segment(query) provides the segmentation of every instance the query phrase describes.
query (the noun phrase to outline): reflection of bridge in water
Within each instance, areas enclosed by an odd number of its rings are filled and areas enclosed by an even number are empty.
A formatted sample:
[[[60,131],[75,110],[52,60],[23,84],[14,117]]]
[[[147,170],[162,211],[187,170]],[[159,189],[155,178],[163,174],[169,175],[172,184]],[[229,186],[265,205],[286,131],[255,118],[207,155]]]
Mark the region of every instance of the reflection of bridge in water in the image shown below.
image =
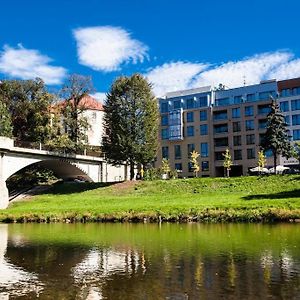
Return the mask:
[[[41,166],[53,171],[56,177],[66,180],[72,180],[78,178],[88,181],[99,182],[106,182],[121,181],[126,179],[127,168],[124,166],[114,166],[107,164],[105,158],[98,156],[68,154],[38,149],[32,149],[17,147],[14,146],[14,140],[0,136],[0,208],[6,208],[8,204],[8,191],[6,185],[6,180],[12,175],[24,168],[34,164]]]

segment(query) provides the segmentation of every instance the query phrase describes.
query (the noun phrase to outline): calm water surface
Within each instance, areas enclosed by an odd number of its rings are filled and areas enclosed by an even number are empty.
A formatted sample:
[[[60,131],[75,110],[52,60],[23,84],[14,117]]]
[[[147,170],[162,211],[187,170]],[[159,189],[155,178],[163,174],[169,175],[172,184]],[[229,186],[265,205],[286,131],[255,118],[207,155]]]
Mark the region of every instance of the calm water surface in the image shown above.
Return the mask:
[[[263,225],[253,224],[210,225],[196,224],[164,224],[160,225],[152,224],[21,224],[7,225],[1,224],[0,229],[0,299],[88,299],[227,299],[300,299],[300,224]]]

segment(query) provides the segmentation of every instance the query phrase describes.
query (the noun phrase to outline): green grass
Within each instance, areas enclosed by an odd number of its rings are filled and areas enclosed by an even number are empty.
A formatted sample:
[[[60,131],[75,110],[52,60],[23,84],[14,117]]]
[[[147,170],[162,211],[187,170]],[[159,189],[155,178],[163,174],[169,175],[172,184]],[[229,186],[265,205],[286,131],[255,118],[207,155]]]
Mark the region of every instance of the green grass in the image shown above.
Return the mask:
[[[0,212],[0,221],[15,222],[37,221],[41,222],[60,221],[136,221],[208,221],[212,222],[229,221],[236,222],[279,221],[286,221],[300,219],[300,176],[272,176],[268,177],[209,178],[171,180],[167,181],[151,181],[141,182],[127,188],[120,188],[116,185],[110,185],[90,183],[84,184],[63,184],[55,186],[45,194],[36,196],[30,201],[15,203],[6,210]]]

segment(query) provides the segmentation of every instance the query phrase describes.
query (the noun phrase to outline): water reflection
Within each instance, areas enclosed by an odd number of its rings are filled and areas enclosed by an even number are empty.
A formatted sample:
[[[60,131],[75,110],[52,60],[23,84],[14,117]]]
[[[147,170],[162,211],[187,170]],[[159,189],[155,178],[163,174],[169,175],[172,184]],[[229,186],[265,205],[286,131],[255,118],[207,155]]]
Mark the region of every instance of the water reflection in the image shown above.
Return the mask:
[[[68,225],[28,225],[23,226],[12,225],[0,227],[1,244],[0,255],[0,300],[2,295],[26,295],[29,299],[38,296],[42,299],[187,299],[300,299],[300,226],[280,225],[276,226],[248,225],[164,225],[160,227],[153,225],[108,224]],[[33,289],[33,282],[39,289]],[[15,275],[12,281],[9,274]]]
[[[0,299],[9,299],[9,296],[16,296],[25,295],[29,293],[34,293],[37,297],[42,289],[42,285],[35,274],[26,271],[21,268],[17,267],[10,263],[8,258],[5,255],[7,251],[8,235],[8,225],[4,224],[0,224]]]

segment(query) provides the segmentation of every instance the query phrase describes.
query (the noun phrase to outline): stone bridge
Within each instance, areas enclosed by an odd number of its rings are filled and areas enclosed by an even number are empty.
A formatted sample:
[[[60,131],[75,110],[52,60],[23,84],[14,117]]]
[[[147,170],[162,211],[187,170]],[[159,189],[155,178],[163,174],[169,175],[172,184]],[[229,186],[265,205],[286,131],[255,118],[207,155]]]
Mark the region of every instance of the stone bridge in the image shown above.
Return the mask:
[[[29,149],[14,146],[14,140],[4,137],[0,137],[0,209],[6,208],[8,205],[8,191],[6,185],[6,181],[9,177],[27,166],[35,164],[46,168],[53,171],[56,177],[66,180],[70,180],[78,178],[79,176],[87,181],[100,182],[106,182],[121,181],[126,179],[127,168],[124,166],[114,166],[107,164],[104,158],[84,155],[64,154],[57,152],[35,149]]]

